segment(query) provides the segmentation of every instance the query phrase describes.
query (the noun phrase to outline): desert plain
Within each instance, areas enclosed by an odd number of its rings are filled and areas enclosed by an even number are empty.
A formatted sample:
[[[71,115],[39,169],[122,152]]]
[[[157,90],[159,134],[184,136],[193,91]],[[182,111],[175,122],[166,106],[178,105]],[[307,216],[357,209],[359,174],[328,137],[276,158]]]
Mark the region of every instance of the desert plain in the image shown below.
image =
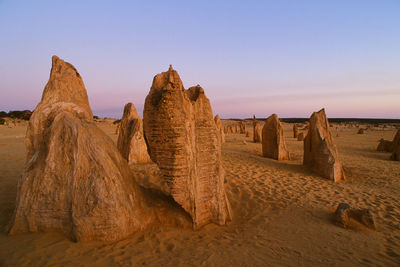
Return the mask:
[[[161,266],[291,266],[371,266],[399,266],[400,260],[400,162],[389,160],[391,153],[376,151],[379,139],[392,140],[397,130],[394,125],[376,127],[372,126],[362,134],[357,134],[359,128],[368,126],[351,124],[346,125],[332,124],[331,131],[337,146],[347,181],[338,183],[315,174],[302,165],[303,155],[303,142],[293,138],[293,124],[283,123],[285,141],[291,157],[289,161],[279,161],[262,157],[261,143],[253,143],[251,121],[247,120],[246,128],[250,133],[249,138],[242,134],[226,134],[226,141],[222,146],[222,160],[225,173],[225,190],[231,206],[233,219],[225,226],[209,224],[197,230],[158,226],[137,232],[125,239],[115,242],[74,242],[63,235],[55,232],[39,233],[28,233],[8,236],[6,231],[16,205],[17,183],[24,168],[26,153],[24,144],[27,122],[21,121],[10,127],[0,124],[0,266],[111,266],[115,265],[130,266],[144,265]],[[357,208],[369,209],[374,216],[377,227],[374,231],[354,221],[347,230],[335,224],[334,213],[337,205],[343,202]],[[95,124],[117,143],[116,126],[113,119],[98,119]],[[237,122],[222,119],[223,126]],[[137,181],[142,185],[151,184],[151,181]]]

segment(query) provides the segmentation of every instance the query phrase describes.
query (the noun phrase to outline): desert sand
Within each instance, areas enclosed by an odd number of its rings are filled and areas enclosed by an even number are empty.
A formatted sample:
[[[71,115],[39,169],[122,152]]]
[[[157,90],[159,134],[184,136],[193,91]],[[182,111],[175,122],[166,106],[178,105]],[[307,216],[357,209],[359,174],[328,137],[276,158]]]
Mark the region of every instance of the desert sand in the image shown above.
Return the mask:
[[[117,242],[74,242],[59,233],[36,233],[7,236],[6,231],[16,203],[17,181],[22,174],[25,158],[24,138],[26,131],[26,121],[10,128],[0,124],[0,223],[0,266],[42,266],[51,265],[74,266],[136,265],[233,266],[278,266],[375,265],[396,266],[400,264],[400,162],[389,160],[391,153],[375,151],[380,139],[392,140],[397,130],[391,127],[369,130],[360,135],[357,127],[331,127],[333,137],[336,143],[347,180],[342,183],[336,183],[317,175],[302,165],[303,143],[293,137],[293,124],[283,123],[285,142],[293,160],[279,161],[262,157],[262,144],[252,142],[252,134],[248,137],[242,134],[226,134],[226,142],[222,146],[222,158],[225,171],[225,189],[231,205],[233,218],[225,227],[211,224],[197,230],[175,228],[160,226],[136,233],[128,238]],[[340,201],[357,208],[367,208],[374,214],[377,227],[376,232],[354,222],[348,230],[334,223],[334,212]],[[97,125],[117,143],[116,125],[112,124],[113,120],[98,120]],[[252,122],[248,121],[245,128],[252,132]],[[224,126],[230,121],[222,120]]]

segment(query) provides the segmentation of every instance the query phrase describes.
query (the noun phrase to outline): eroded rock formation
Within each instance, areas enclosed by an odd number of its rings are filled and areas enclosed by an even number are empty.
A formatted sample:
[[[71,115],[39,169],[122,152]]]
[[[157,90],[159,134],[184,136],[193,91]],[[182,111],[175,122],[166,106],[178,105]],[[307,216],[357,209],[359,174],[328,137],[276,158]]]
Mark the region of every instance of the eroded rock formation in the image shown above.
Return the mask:
[[[20,232],[59,231],[76,240],[118,240],[145,226],[147,221],[142,218],[141,193],[131,177],[129,167],[118,151],[110,138],[95,125],[86,90],[80,75],[73,66],[53,55],[50,78],[44,90],[41,101],[36,108],[30,119],[25,141],[27,153],[25,170],[18,186],[16,209],[11,222],[10,235]]]
[[[138,115],[135,106],[131,103],[127,103],[124,108],[123,116],[119,125],[119,133],[118,137],[117,144],[118,149],[123,157],[128,161],[129,165],[141,164],[152,163],[147,150],[147,146],[144,137],[143,128],[143,124],[142,120]]]
[[[327,118],[326,117],[324,109],[323,109],[318,112],[314,112],[311,117],[310,120],[309,130],[307,135],[304,140],[304,157],[303,164],[309,167],[316,173],[326,178],[331,179],[336,182],[344,180],[345,177],[342,165],[339,160],[337,149],[331,134]]]
[[[273,114],[267,118],[263,127],[262,132],[262,151],[264,157],[272,158],[278,160],[288,160],[290,159],[288,150],[287,150],[283,134],[283,128],[277,115]]]
[[[254,125],[253,141],[256,143],[261,143],[262,141],[262,129],[260,125],[256,122],[255,127]]]
[[[222,126],[221,120],[219,116],[220,115],[216,115],[214,118],[215,124],[217,128],[217,130],[219,134],[219,136],[221,140],[221,144],[224,143],[225,143],[225,135],[224,130]]]
[[[199,85],[185,90],[177,72],[170,67],[168,71],[155,76],[149,93],[146,99],[144,109],[144,130],[147,141],[151,159],[159,166],[162,176],[167,182],[174,200],[192,217],[194,228],[200,227],[211,222],[224,225],[230,217],[229,205],[224,188],[224,173],[221,161],[221,141],[218,135],[209,101],[205,95],[203,90]]]
[[[351,220],[354,220],[373,230],[376,230],[376,225],[375,220],[371,212],[367,209],[359,209],[351,208],[348,204],[344,203],[340,203],[337,208],[335,212],[336,221],[338,225],[342,226],[343,228],[347,228],[351,225]]]

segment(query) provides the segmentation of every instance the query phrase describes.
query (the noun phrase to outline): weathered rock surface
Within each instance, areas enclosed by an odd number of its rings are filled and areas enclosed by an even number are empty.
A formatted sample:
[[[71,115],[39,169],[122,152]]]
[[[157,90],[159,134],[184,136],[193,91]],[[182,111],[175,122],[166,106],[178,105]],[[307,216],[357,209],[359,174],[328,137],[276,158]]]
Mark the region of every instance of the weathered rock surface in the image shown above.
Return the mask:
[[[30,119],[25,141],[27,153],[25,170],[18,186],[17,202],[15,212],[12,219],[10,233],[46,231],[58,230],[76,240],[117,240],[130,234],[134,231],[142,228],[146,223],[142,216],[141,196],[138,188],[131,177],[129,168],[110,138],[97,128],[94,122],[85,87],[79,74],[72,65],[54,56],[50,78],[44,90],[41,101],[36,108]]]
[[[308,133],[304,140],[304,153],[303,164],[311,169],[311,170],[325,178],[331,179],[336,182],[343,181],[345,177],[342,165],[339,160],[337,149],[331,134],[327,118],[326,117],[324,109],[313,113],[310,119],[310,124]]]
[[[293,126],[293,137],[296,138],[297,138],[297,137],[299,133],[299,129],[295,123]]]
[[[358,134],[364,134],[364,129],[362,128],[360,128],[357,133]]]
[[[350,225],[351,218],[352,219],[358,222],[371,229],[376,230],[376,226],[374,218],[370,211],[366,209],[357,209],[351,208],[348,204],[344,203],[340,203],[337,208],[335,212],[336,221],[338,225],[342,226],[344,228],[348,228]]]
[[[146,99],[144,109],[144,130],[148,145],[151,159],[159,166],[162,176],[167,182],[173,198],[192,217],[194,229],[200,227],[211,222],[218,224],[225,224],[230,217],[230,210],[224,187],[224,173],[221,161],[221,142],[217,132],[210,104],[201,87],[197,86],[185,90],[177,72],[170,67],[168,71],[155,76],[149,93]]]
[[[127,103],[124,108],[123,116],[119,125],[119,133],[118,137],[117,144],[118,149],[123,157],[128,161],[129,165],[142,164],[150,163],[152,162],[148,153],[143,131],[143,124],[142,120],[138,115],[135,106],[131,103]]]
[[[388,152],[392,152],[393,142],[388,140],[380,139],[379,143],[377,147],[377,151]]]
[[[224,130],[222,126],[221,120],[219,116],[220,115],[216,115],[214,118],[215,124],[217,128],[217,130],[219,134],[219,136],[221,140],[221,144],[224,143],[225,143],[225,135]]]
[[[287,150],[283,134],[283,128],[277,115],[273,114],[267,118],[263,127],[262,132],[262,151],[264,157],[272,158],[278,160],[288,160],[290,159],[288,150]]]

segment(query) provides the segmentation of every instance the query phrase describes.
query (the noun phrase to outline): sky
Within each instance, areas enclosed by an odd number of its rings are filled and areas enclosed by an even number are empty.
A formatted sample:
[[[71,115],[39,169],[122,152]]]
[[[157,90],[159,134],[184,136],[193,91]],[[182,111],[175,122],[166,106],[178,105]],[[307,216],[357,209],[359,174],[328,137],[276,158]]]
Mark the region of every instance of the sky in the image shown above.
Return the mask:
[[[389,118],[400,118],[400,0],[333,0],[217,1],[100,1],[8,1],[0,0],[0,110],[34,109],[40,100],[44,87],[48,80],[51,67],[51,56],[56,55],[75,66],[83,78],[94,115],[121,118],[124,104],[133,102],[141,115],[154,75],[168,70],[169,63],[177,70],[186,88],[199,84],[203,87],[211,103],[214,115],[218,114],[223,118],[267,117],[274,112],[281,117],[309,117],[313,111],[325,108],[328,117]]]

